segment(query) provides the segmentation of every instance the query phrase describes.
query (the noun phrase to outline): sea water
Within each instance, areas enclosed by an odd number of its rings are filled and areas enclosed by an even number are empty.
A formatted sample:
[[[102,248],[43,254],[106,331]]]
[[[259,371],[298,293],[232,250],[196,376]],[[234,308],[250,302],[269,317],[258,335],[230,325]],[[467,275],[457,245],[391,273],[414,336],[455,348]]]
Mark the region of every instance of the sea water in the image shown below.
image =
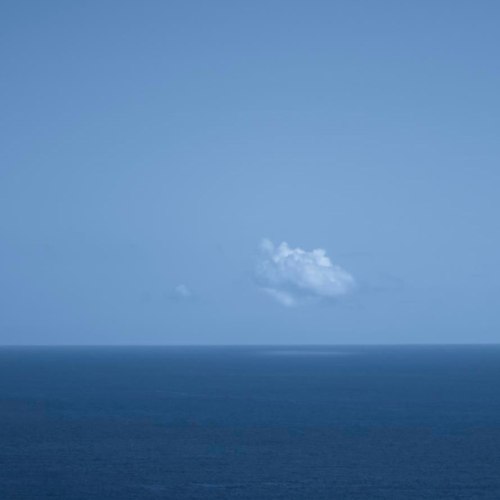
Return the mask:
[[[0,499],[122,499],[448,499],[500,499],[500,346],[340,347],[275,347],[0,347]]]

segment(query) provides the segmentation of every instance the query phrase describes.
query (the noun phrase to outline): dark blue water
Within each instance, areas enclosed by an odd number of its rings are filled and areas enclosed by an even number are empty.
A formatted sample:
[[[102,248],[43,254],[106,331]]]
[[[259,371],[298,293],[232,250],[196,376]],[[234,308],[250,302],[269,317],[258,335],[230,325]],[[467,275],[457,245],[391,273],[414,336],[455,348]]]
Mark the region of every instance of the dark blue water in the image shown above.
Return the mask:
[[[309,499],[500,499],[500,346],[475,347],[197,348],[164,347],[72,348],[0,348],[0,499]]]

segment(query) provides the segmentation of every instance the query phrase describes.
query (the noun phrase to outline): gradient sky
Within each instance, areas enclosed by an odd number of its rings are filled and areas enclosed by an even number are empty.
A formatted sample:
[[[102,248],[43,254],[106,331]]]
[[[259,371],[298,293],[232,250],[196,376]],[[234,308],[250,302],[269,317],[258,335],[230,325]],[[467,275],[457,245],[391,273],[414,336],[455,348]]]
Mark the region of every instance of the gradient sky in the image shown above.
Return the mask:
[[[154,344],[499,342],[500,168],[500,2],[447,0],[397,1],[346,0],[192,1],[48,1],[3,0],[0,9],[1,92],[0,205],[0,344]],[[318,248],[355,279],[356,289],[337,297],[285,306],[264,291],[255,270],[262,238],[309,251]]]

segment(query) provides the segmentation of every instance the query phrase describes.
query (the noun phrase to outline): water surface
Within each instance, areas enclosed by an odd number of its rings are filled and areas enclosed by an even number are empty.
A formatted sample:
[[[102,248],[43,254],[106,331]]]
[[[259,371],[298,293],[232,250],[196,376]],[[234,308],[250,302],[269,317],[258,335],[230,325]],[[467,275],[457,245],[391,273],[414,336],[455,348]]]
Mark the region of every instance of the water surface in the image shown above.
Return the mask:
[[[0,499],[13,499],[281,499],[500,499],[500,346],[408,347],[279,347],[0,347]]]

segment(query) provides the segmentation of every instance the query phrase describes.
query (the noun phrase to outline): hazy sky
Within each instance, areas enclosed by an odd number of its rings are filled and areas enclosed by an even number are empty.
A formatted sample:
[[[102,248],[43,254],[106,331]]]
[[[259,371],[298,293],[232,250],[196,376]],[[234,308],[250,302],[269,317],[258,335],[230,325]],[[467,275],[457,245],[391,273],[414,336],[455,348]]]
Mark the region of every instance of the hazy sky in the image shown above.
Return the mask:
[[[500,2],[444,0],[394,1],[349,0],[77,1],[3,0],[0,9],[1,94],[0,203],[0,344],[359,343],[500,342],[500,163]]]

